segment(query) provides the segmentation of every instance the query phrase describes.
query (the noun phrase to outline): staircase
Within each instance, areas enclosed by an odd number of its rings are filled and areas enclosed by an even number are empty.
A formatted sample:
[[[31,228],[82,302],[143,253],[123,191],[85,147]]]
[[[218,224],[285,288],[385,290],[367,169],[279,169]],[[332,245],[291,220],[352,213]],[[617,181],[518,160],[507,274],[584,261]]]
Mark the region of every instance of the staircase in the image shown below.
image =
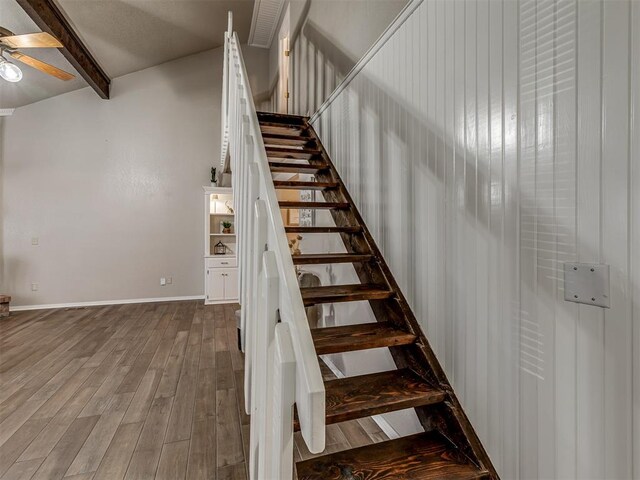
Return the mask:
[[[331,354],[385,347],[389,348],[397,370],[325,381],[326,401],[326,425],[413,407],[424,429],[423,433],[358,448],[325,455],[296,463],[298,480],[463,479],[498,479],[497,474],[454,393],[429,344],[335,168],[311,125],[305,117],[264,113],[258,113],[258,119],[272,174],[288,173],[314,176],[313,180],[274,180],[274,188],[288,190],[315,190],[321,192],[324,202],[280,201],[280,208],[328,209],[334,221],[335,226],[286,226],[285,232],[304,234],[336,233],[340,235],[347,253],[293,255],[293,265],[352,263],[361,283],[300,289],[305,306],[341,302],[368,301],[376,318],[377,323],[312,329],[312,336],[317,355]],[[294,429],[300,428],[296,418]]]

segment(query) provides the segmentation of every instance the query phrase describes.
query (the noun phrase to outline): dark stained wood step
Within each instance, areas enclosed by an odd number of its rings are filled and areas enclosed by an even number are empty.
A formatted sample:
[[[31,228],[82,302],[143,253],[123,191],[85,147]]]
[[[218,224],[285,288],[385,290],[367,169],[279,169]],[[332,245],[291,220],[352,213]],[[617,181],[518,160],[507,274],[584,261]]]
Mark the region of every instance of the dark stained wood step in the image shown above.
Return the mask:
[[[296,126],[291,126],[279,124],[269,123],[261,123],[260,128],[263,135],[268,134],[275,134],[283,136],[291,136],[295,137],[302,136],[308,131],[306,127]]]
[[[303,136],[295,135],[285,135],[263,132],[263,141],[265,145],[291,146],[292,147],[307,147],[315,145],[315,140],[312,138]]]
[[[319,150],[309,149],[303,149],[285,148],[270,146],[265,147],[267,154],[267,158],[284,159],[289,159],[308,160],[319,157],[321,152]]]
[[[274,181],[274,186],[276,189],[309,190],[320,190],[331,189],[339,187],[339,184],[336,182],[324,182],[302,181]]]
[[[269,162],[270,169],[272,173],[280,173],[284,172],[293,173],[312,173],[328,169],[328,165],[314,165],[303,163],[298,164],[289,162]]]
[[[350,204],[346,202],[322,202],[300,201],[280,201],[279,204],[281,209],[346,209],[350,207]]]
[[[362,232],[362,226],[313,226],[309,227],[303,226],[286,226],[284,230],[288,233],[302,233],[306,234],[323,233],[349,233],[353,234]]]
[[[431,431],[318,457],[297,463],[296,467],[298,480],[470,480],[482,480],[491,478],[487,471],[483,471],[471,462],[439,432]]]
[[[335,253],[329,253],[327,254],[307,254],[293,255],[292,257],[294,265],[324,264],[343,263],[352,263],[365,262],[369,261],[373,258],[372,254]]]
[[[402,369],[325,381],[326,424],[331,424],[409,408],[413,408],[441,403],[447,397],[442,390],[432,387],[408,368]]]
[[[280,124],[291,125],[306,126],[307,117],[294,115],[271,113],[273,112],[257,112],[258,119],[260,124],[263,124],[264,122]]]
[[[394,296],[394,292],[382,285],[360,284],[349,284],[345,285],[324,286],[316,287],[301,287],[300,289],[304,303],[306,306],[324,303],[345,302],[386,299]]]
[[[413,344],[416,339],[415,335],[398,329],[386,321],[362,324],[312,329],[311,331],[317,355],[321,355],[369,349]]]

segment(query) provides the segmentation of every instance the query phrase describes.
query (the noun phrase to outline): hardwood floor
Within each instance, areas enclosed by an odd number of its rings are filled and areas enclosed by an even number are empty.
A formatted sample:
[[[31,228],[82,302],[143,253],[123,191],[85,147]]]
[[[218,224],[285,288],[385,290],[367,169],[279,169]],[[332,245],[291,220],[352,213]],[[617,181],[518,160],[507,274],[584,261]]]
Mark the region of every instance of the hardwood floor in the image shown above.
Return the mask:
[[[0,321],[0,480],[57,479],[82,480],[199,479],[238,480],[247,478],[245,461],[249,436],[249,418],[243,411],[243,358],[236,346],[235,304],[207,306],[198,301],[190,301],[19,312]],[[327,426],[327,453],[381,441],[387,438],[372,420],[366,419]],[[312,458],[297,433],[295,453],[297,460]]]

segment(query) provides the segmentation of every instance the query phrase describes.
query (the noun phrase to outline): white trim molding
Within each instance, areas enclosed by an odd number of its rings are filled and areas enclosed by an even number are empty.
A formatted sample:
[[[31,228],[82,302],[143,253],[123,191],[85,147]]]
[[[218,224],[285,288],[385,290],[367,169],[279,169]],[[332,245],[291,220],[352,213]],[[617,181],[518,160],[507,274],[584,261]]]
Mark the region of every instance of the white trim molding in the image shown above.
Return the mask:
[[[0,117],[9,116],[10,116],[13,114],[14,110],[13,108],[0,108]]]
[[[21,311],[66,308],[71,308],[95,306],[114,305],[128,304],[145,303],[170,302],[177,301],[204,300],[204,295],[197,295],[195,296],[167,297],[151,298],[127,299],[115,300],[97,301],[55,304],[30,305],[10,307],[10,311]]]

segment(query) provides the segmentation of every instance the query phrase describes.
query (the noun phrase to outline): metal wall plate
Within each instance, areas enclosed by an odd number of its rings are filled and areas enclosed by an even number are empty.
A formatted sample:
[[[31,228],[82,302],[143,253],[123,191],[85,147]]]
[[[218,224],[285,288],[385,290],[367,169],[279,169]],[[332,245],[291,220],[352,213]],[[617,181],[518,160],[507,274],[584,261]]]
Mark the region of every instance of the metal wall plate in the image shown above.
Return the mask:
[[[581,303],[606,308],[610,308],[610,278],[609,265],[601,264],[573,263],[564,263],[564,282],[565,300],[577,303]]]

